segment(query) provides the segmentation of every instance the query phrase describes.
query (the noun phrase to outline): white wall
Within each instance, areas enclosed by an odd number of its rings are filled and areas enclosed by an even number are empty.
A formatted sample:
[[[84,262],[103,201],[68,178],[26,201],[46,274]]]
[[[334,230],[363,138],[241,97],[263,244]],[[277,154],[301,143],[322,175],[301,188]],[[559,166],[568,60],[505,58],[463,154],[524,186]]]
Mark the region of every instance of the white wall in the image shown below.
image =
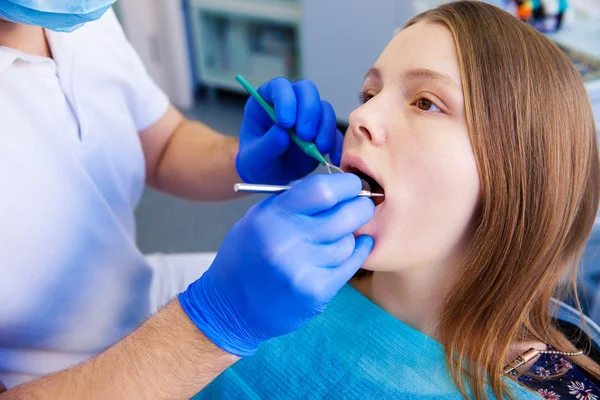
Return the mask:
[[[190,68],[190,63],[184,19],[180,0],[120,0],[118,5],[123,26],[128,38],[142,59],[150,75],[165,92],[172,102],[181,108],[190,107],[193,103],[193,86]]]

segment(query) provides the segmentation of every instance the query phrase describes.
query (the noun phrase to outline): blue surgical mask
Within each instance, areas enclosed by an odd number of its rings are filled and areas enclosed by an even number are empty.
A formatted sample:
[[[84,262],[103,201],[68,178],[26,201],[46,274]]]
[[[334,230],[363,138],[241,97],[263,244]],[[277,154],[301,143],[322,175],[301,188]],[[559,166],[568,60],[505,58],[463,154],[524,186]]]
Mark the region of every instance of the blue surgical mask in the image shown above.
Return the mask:
[[[82,26],[86,23],[99,19],[110,7],[117,0],[0,0],[0,18],[14,22],[38,26],[54,31],[65,32],[70,32]]]

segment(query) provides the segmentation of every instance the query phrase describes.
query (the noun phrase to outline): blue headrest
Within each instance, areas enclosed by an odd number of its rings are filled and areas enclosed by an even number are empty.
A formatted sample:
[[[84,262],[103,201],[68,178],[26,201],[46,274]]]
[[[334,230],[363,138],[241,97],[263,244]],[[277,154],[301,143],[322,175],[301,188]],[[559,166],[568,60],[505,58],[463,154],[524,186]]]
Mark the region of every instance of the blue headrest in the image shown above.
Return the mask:
[[[553,298],[551,301],[552,306],[551,315],[557,319],[571,324],[577,327],[591,339],[597,349],[600,349],[600,327],[592,320],[586,316],[581,314],[578,310],[568,305],[563,302]],[[585,320],[585,325],[583,321],[583,320]]]

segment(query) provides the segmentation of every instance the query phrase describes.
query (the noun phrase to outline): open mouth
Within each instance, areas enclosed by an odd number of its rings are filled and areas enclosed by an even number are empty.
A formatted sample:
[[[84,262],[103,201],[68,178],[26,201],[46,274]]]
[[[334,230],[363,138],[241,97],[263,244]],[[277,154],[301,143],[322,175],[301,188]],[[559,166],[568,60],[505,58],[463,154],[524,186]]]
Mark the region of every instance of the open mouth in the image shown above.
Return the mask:
[[[361,180],[363,184],[363,190],[367,190],[373,193],[385,194],[383,187],[372,177],[365,172],[356,167],[352,166],[348,166],[346,169],[346,172],[354,174],[358,176]],[[372,200],[377,207],[385,201],[385,197],[373,197]]]

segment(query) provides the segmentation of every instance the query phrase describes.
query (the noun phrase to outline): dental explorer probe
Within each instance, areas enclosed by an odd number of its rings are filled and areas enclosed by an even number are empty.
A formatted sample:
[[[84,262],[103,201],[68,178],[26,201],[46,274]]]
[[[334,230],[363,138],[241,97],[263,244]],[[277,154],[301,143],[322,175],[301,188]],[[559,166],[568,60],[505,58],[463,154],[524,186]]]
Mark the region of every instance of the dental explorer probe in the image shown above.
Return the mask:
[[[291,188],[291,186],[277,185],[255,184],[240,183],[236,183],[234,186],[234,191],[241,193],[258,193],[275,194],[284,192]],[[367,197],[371,198],[376,197],[383,197],[386,196],[382,193],[374,193],[370,191],[365,190],[361,190],[358,195],[358,197]]]
[[[318,149],[315,143],[304,141],[299,137],[293,129],[288,129],[287,131],[293,141],[309,156],[316,160],[327,168],[328,172],[331,174],[333,170],[337,172],[344,172],[338,167],[328,162]],[[275,123],[277,123],[276,115],[273,107],[269,104],[266,101],[244,78],[244,77],[238,74],[236,79],[248,93],[250,95],[257,100],[257,101],[268,114]]]

